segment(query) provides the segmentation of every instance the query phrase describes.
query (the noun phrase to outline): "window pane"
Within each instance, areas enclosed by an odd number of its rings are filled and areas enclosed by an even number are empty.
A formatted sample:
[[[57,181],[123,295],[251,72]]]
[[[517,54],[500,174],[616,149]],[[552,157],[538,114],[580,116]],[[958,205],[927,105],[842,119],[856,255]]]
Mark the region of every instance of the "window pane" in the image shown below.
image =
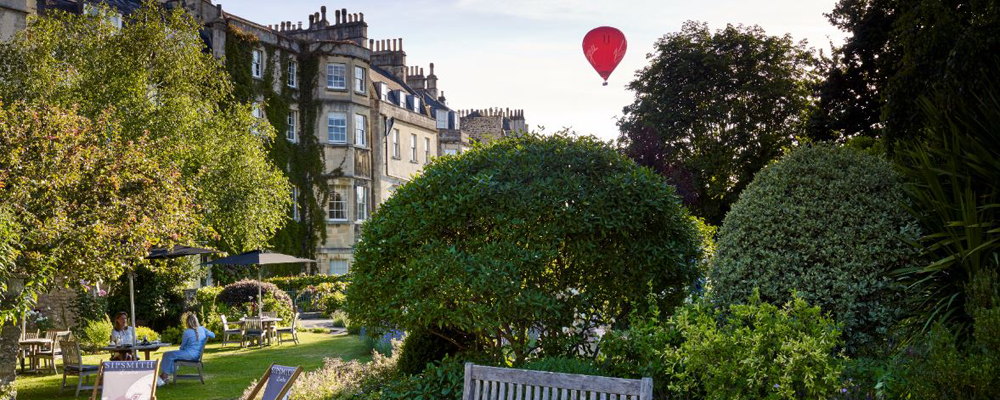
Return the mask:
[[[417,152],[416,148],[417,146],[416,141],[417,143],[417,138],[415,134],[411,134],[411,142],[410,140],[411,148],[411,161],[416,162],[417,158]]]
[[[359,146],[367,146],[366,125],[366,118],[364,115],[356,114],[355,119],[355,132],[356,130],[355,144]]]
[[[431,154],[430,151],[430,140],[429,138],[425,138],[424,142],[425,146],[425,158],[424,162],[427,163],[430,161]]]
[[[329,260],[329,275],[346,275],[349,271],[349,264],[347,260]]]
[[[289,62],[288,64],[287,79],[287,84],[291,87],[296,87],[296,70],[297,64],[294,62]]]
[[[332,143],[346,143],[346,129],[347,131],[346,117],[346,113],[330,113],[328,116],[328,141]]]
[[[400,158],[400,133],[398,129],[394,129],[393,132],[393,157],[398,158],[396,159]]]
[[[347,220],[347,209],[348,187],[343,185],[334,185],[332,188],[328,196],[328,219],[333,220]]]
[[[355,73],[354,77],[355,81],[355,90],[359,92],[365,92],[365,69],[361,67],[355,67]]]
[[[327,69],[327,87],[335,89],[346,89],[346,68],[345,64],[328,64]]]
[[[363,186],[356,186],[356,198],[357,220],[362,221],[367,218],[367,188]]]
[[[288,124],[286,135],[287,135],[287,139],[294,142],[296,139],[296,131],[297,111],[290,111],[288,115],[287,126]]]

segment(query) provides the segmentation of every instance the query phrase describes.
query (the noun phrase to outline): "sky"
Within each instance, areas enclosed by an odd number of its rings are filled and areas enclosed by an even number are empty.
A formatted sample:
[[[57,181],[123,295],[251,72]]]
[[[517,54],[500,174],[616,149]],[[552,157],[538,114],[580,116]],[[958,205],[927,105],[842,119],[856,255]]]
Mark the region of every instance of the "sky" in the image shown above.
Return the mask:
[[[548,133],[568,126],[580,134],[592,134],[606,141],[618,138],[617,120],[622,116],[622,108],[634,101],[634,94],[625,88],[639,69],[648,64],[647,57],[659,37],[680,30],[685,20],[705,21],[713,31],[729,24],[759,25],[770,35],[791,34],[795,41],[806,40],[808,45],[829,54],[830,44],[841,44],[846,35],[831,25],[824,15],[834,8],[836,0],[704,0],[700,1],[654,0],[618,0],[596,1],[574,0],[343,0],[336,2],[317,0],[274,1],[270,0],[215,1],[226,11],[264,25],[288,21],[308,23],[308,15],[318,11],[324,4],[328,9],[328,20],[333,20],[333,9],[346,8],[348,13],[364,13],[370,40],[402,38],[409,66],[421,66],[429,73],[428,63],[434,63],[439,89],[444,91],[449,106],[454,109],[502,108],[523,109],[527,123],[534,129],[543,126]],[[628,52],[605,86],[582,54],[582,38],[591,29],[603,25],[621,29],[628,41]]]

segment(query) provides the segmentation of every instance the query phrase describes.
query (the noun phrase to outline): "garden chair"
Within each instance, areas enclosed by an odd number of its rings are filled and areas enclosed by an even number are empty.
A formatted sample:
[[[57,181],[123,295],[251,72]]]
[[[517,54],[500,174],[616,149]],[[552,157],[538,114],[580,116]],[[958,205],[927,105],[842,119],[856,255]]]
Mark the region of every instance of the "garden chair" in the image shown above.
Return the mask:
[[[20,362],[22,374],[25,370],[25,359],[31,360],[34,356],[34,351],[28,351],[33,349],[33,347],[25,347],[19,346],[18,351],[18,358]],[[22,333],[22,340],[29,339],[35,339],[39,338],[40,332],[36,329],[35,331],[31,332],[26,331]]]
[[[243,341],[248,347],[251,340],[255,340],[259,348],[263,346],[263,341],[267,334],[264,330],[262,320],[258,317],[248,317],[244,320],[243,329]]]
[[[242,347],[243,339],[243,329],[230,329],[227,319],[225,315],[220,316],[223,326],[223,339],[222,348],[228,343],[236,343],[234,342],[230,342],[229,338],[232,336],[237,336],[241,338],[240,342]]]
[[[159,372],[159,359],[150,361],[114,361],[102,362],[98,372],[96,381],[92,393],[91,400],[98,400],[98,392],[101,391],[100,400],[118,400],[122,399],[133,400],[155,400],[156,384],[156,379]]]
[[[268,331],[269,337],[269,344],[270,342],[271,338],[275,337],[277,332],[276,323],[264,323]],[[278,312],[261,312],[261,316],[265,318],[278,318]]]
[[[177,379],[199,379],[203,385],[205,384],[203,376],[203,365],[202,360],[204,353],[204,348],[208,341],[202,343],[198,360],[174,360],[174,369],[172,377],[173,384],[176,384]],[[197,374],[179,374],[179,371],[182,366],[185,367],[193,367],[197,369]]]
[[[61,394],[66,387],[67,376],[74,376],[78,377],[78,381],[75,396],[79,396],[81,389],[93,389],[95,386],[84,386],[85,378],[89,383],[89,376],[99,374],[99,365],[85,365],[82,361],[82,355],[78,342],[69,340],[64,340],[60,342],[60,347],[63,351],[63,378],[59,393]]]
[[[37,361],[43,362],[46,366],[50,365],[54,374],[58,374],[57,364],[56,363],[57,359],[61,359],[62,355],[60,344],[60,341],[69,339],[70,331],[50,331],[46,333],[46,338],[51,340],[52,344],[46,349],[37,352],[34,356]]]
[[[290,327],[284,328],[279,328],[276,332],[279,346],[282,342],[283,334],[290,334],[295,344],[299,344],[299,340],[297,336],[297,325],[299,318],[299,314],[297,311],[293,316],[292,322]]]
[[[247,399],[254,399],[263,386],[264,390],[261,400],[277,400],[284,399],[289,392],[295,381],[302,371],[302,367],[290,367],[271,364],[271,365],[247,397]]]

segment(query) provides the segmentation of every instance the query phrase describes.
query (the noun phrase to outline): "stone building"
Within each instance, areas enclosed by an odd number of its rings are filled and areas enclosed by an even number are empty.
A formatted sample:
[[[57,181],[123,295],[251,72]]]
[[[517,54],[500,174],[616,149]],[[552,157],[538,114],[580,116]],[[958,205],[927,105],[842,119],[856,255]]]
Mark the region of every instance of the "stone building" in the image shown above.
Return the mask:
[[[487,142],[510,136],[528,132],[528,126],[525,121],[523,110],[494,108],[489,109],[467,110],[460,110],[461,125],[472,141]]]
[[[36,14],[36,0],[0,0],[0,41],[6,41],[13,37],[15,33],[25,28],[28,15]]]

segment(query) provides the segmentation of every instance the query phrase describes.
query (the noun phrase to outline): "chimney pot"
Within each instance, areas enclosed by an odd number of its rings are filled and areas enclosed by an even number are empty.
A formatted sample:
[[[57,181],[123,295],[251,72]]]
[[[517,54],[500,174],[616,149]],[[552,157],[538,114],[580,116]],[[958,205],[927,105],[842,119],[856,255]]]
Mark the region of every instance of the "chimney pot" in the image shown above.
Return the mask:
[[[422,77],[424,74],[424,70],[421,66],[419,73]]]
[[[297,24],[297,29],[300,30],[302,29],[302,21],[298,21]]]
[[[369,50],[373,50],[374,46],[374,41],[373,39],[369,39],[369,47],[368,45]]]
[[[335,10],[335,22],[336,24],[340,24],[341,20],[341,14],[340,10]]]
[[[392,39],[392,50],[395,51],[397,50],[397,39]]]
[[[429,65],[430,69],[430,75],[434,75],[434,63],[430,63]]]
[[[321,6],[321,9],[320,9],[322,16],[322,21],[326,21],[326,10],[327,12],[326,6]]]
[[[342,22],[345,22],[346,24],[348,16],[346,8],[342,8],[341,11],[342,18]]]
[[[359,17],[361,22],[364,22],[364,15],[363,13],[359,13]]]
[[[402,51],[403,51],[403,39],[401,38],[399,38],[399,50]]]

